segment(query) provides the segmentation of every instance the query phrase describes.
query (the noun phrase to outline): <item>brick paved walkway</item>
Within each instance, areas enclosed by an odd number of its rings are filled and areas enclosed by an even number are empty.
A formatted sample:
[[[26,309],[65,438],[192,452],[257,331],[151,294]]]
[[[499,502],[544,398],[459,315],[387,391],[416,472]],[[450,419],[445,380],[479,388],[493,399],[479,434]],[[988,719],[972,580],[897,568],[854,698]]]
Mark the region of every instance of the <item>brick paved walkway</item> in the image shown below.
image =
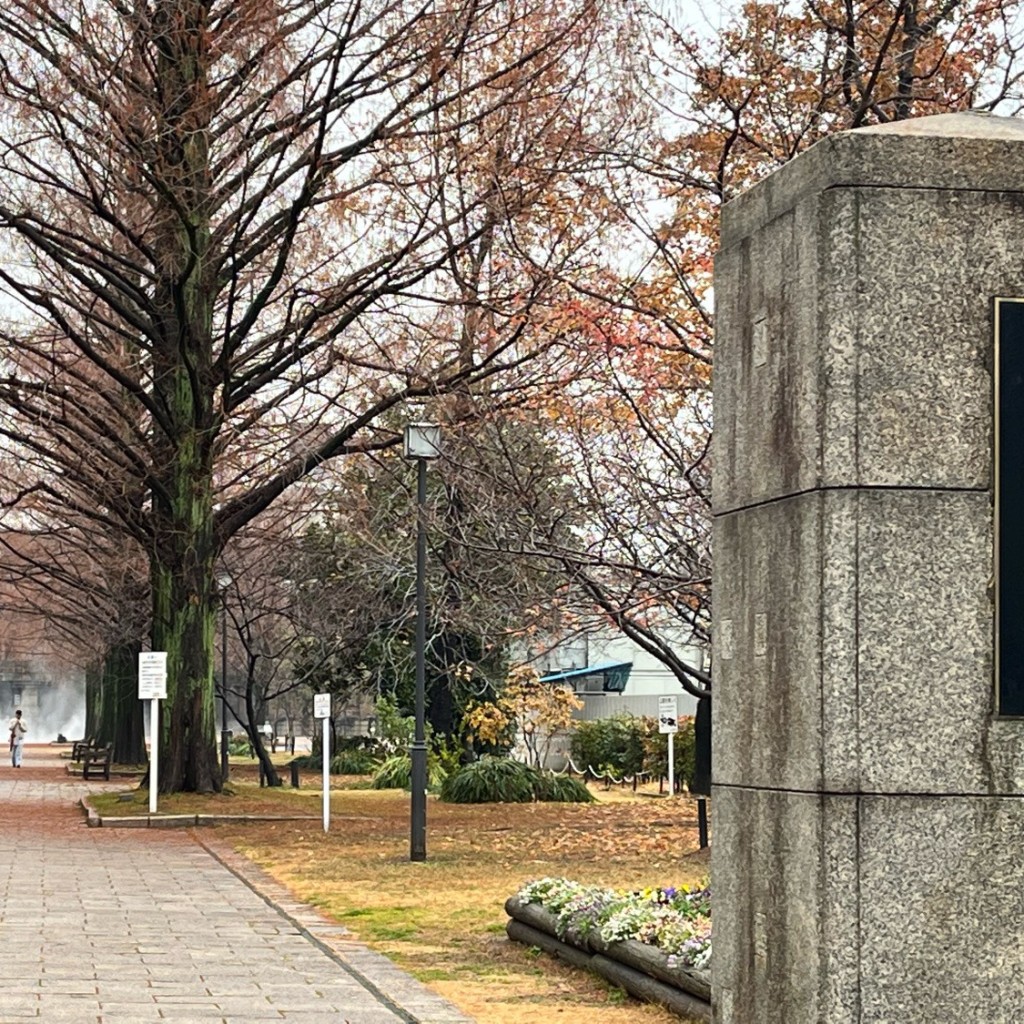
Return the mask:
[[[281,1020],[298,1024],[461,1024],[470,1020],[380,956],[347,939],[344,932],[292,898],[244,860],[219,847],[209,831],[87,828],[76,804],[82,793],[119,785],[71,780],[48,748],[27,747],[23,769],[0,763],[0,962],[5,994],[0,1002],[0,1024],[38,1019],[49,1024],[146,1024],[165,1020],[183,1024],[247,1024]]]

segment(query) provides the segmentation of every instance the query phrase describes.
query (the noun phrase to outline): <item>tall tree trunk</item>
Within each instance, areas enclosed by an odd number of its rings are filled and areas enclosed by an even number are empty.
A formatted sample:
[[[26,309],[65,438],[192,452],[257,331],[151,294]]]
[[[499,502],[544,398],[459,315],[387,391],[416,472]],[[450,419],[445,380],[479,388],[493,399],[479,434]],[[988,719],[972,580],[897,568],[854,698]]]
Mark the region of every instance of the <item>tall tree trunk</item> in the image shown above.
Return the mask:
[[[159,0],[152,8],[152,36],[157,49],[159,133],[154,147],[162,181],[170,186],[156,209],[155,233],[159,238],[154,299],[160,312],[159,339],[153,350],[154,445],[162,471],[153,494],[154,545],[151,555],[154,649],[168,652],[168,692],[159,780],[161,791],[220,792],[222,781],[217,751],[213,667],[218,598],[214,581],[214,564],[218,552],[213,535],[213,448],[219,422],[213,407],[215,395],[226,405],[228,383],[218,395],[213,367],[213,298],[216,288],[210,250],[210,115],[208,6],[196,0]]]
[[[72,739],[89,738],[96,735],[102,715],[102,679],[103,669],[101,664],[93,663],[86,668],[86,688],[85,692],[86,704],[85,724],[83,737],[72,737]]]
[[[213,670],[214,636],[217,616],[212,569],[211,522],[208,491],[205,501],[195,500],[193,517],[174,517],[173,521],[181,531],[160,544],[160,556],[153,573],[153,598],[154,602],[153,649],[167,651],[168,688],[165,714],[162,719],[159,787],[161,792],[193,791],[206,793],[221,791],[222,781],[216,742],[216,721]],[[193,480],[193,489],[200,489],[201,480]]]
[[[99,726],[93,732],[101,743],[113,743],[113,758],[114,763],[135,765],[145,762],[146,756],[142,702],[138,700],[137,667],[139,644],[134,642],[118,644],[108,650],[103,665],[101,686],[102,692]]]

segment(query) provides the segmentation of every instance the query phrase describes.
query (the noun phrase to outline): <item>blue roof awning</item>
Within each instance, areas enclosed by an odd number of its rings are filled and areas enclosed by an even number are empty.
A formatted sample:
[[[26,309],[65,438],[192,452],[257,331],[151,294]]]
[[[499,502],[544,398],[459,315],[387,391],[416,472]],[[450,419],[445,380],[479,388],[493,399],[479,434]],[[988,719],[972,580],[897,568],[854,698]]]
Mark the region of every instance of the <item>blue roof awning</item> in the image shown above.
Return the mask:
[[[603,662],[596,665],[553,672],[541,677],[540,682],[547,683],[570,681],[575,687],[586,677],[598,677],[602,679],[604,692],[621,692],[625,689],[632,666],[632,662]]]

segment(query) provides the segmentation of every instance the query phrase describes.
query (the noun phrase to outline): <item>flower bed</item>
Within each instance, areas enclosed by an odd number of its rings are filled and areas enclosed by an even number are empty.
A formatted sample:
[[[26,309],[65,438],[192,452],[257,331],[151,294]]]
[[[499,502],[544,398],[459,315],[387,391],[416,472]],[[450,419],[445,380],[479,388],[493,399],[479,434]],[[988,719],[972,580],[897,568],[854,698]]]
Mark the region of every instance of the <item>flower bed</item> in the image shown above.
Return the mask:
[[[511,920],[507,929],[510,938],[542,948],[576,965],[593,970],[640,998],[658,1002],[684,1015],[710,1021],[710,986],[711,926],[709,889],[650,889],[640,892],[620,892],[582,884],[561,878],[545,878],[528,884],[505,904]]]

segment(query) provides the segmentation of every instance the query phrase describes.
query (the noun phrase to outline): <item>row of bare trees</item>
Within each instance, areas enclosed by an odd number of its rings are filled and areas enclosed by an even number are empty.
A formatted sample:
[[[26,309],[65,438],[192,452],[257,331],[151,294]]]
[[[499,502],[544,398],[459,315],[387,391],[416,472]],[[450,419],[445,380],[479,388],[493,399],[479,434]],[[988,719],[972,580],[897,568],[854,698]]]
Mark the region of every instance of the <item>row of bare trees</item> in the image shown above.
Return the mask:
[[[709,677],[678,658],[679,633],[707,645],[711,626],[709,499],[713,325],[711,269],[719,204],[827,133],[877,121],[979,105],[1013,111],[1019,76],[1013,2],[745,3],[713,32],[690,30],[632,0],[287,0],[11,1],[0,12],[0,285],[3,289],[0,430],[5,442],[3,566],[25,608],[37,610],[80,656],[101,664],[103,706],[125,721],[132,703],[134,654],[142,645],[168,651],[170,684],[160,776],[164,790],[217,790],[215,649],[223,570],[235,581],[234,643],[257,656],[248,669],[340,658],[409,613],[402,530],[397,442],[406,419],[439,419],[452,441],[436,506],[437,634],[453,687],[470,632],[485,645],[507,643],[516,633],[598,613],[665,661],[691,693],[705,693]],[[312,524],[347,540],[331,587],[303,568]],[[326,645],[309,661],[316,610]],[[142,742],[124,727],[124,756]]]
[[[217,565],[229,544],[295,486],[311,481],[331,460],[394,446],[396,411],[427,400],[458,420],[558,380],[572,355],[552,323],[564,301],[566,275],[592,258],[603,228],[590,165],[625,129],[604,115],[618,40],[604,28],[623,24],[615,2],[310,2],[164,0],[127,6],[109,1],[57,4],[18,0],[0,12],[0,111],[7,141],[0,156],[0,278],[9,296],[0,427],[12,456],[5,500],[15,529],[27,515],[44,525],[72,523],[85,539],[101,533],[143,571],[150,597],[149,643],[168,652],[169,689],[160,781],[164,789],[217,790],[221,782],[214,741],[213,645]]]

